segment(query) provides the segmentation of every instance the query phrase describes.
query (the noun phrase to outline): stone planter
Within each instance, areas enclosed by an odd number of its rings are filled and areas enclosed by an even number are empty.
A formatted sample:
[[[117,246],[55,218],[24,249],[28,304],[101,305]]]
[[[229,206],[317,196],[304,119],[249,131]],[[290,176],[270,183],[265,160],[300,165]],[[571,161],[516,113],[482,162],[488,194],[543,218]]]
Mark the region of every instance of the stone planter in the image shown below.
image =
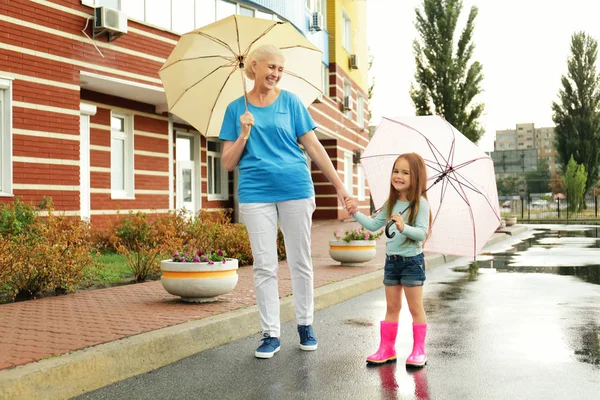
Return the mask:
[[[517,222],[517,217],[507,217],[506,220],[506,226],[512,226],[516,224]]]
[[[215,264],[187,262],[175,262],[171,260],[165,260],[161,261],[161,269],[162,273],[161,282],[165,290],[169,293],[181,297],[182,301],[189,302],[209,302],[216,301],[219,296],[231,292],[235,287],[238,281],[238,259],[228,259],[226,263],[220,262],[213,263]]]
[[[340,262],[342,266],[355,266],[374,259],[376,255],[376,240],[359,240],[347,242],[343,241],[333,240],[329,242],[330,247],[329,252],[330,256],[335,260]]]

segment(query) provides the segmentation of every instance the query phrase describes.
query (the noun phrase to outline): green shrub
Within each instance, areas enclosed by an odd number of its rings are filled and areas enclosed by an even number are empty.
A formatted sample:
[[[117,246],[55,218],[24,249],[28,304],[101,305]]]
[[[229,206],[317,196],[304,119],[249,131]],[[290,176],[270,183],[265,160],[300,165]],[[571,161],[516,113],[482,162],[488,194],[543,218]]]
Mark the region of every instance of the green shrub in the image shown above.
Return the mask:
[[[32,205],[24,203],[17,197],[15,199],[13,204],[0,204],[0,236],[4,237],[25,234],[32,226],[36,219],[36,211]]]
[[[47,216],[42,216],[38,211],[34,215],[34,220],[17,234],[9,234],[1,238],[0,251],[0,285],[8,291],[9,297],[18,300],[34,299],[44,292],[63,293],[73,291],[75,287],[81,280],[83,269],[93,263],[92,256],[93,246],[90,227],[87,222],[57,214],[50,209]],[[19,208],[23,205],[15,203],[15,207]]]

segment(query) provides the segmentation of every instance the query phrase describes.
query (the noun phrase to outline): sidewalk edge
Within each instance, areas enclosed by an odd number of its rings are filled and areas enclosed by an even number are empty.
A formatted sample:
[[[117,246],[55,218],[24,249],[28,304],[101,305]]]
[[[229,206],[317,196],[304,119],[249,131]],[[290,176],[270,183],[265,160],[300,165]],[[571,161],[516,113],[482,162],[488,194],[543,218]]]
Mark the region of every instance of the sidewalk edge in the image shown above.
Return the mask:
[[[80,350],[53,358],[43,360],[0,372],[0,397],[14,399],[68,399],[133,376],[151,371],[198,353],[256,333],[260,331],[258,311],[256,305],[206,318],[148,332]],[[382,274],[380,270],[367,274],[329,284],[315,289],[315,310],[319,310],[344,301],[382,286]],[[292,296],[281,299],[281,322],[286,322],[294,318],[294,309]]]
[[[0,398],[21,399],[64,399],[73,397],[128,378],[151,371],[198,353],[256,333],[260,331],[258,311],[256,305],[249,307],[144,333],[21,366],[0,371]],[[315,310],[319,310],[382,287],[382,271],[380,270],[315,288]],[[287,322],[294,318],[293,297],[281,298],[281,322]],[[427,269],[436,268],[459,257],[434,254],[428,254],[426,258]],[[487,242],[490,244],[504,240],[509,236],[505,234],[496,234]]]

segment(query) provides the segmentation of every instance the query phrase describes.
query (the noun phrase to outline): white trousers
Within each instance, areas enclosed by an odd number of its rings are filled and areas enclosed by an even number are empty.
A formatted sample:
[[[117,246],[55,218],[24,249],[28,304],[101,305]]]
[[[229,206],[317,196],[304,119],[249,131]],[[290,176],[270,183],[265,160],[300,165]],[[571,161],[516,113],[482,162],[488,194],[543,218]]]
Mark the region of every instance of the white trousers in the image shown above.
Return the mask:
[[[278,268],[277,243],[278,219],[284,237],[287,259],[290,270],[294,298],[296,321],[298,325],[311,325],[313,321],[314,305],[313,271],[311,253],[311,237],[312,215],[316,207],[315,197],[305,199],[285,201],[276,203],[240,203],[240,210],[241,217],[247,228],[254,258],[254,281],[262,331],[273,337],[280,337],[280,307],[277,272]]]

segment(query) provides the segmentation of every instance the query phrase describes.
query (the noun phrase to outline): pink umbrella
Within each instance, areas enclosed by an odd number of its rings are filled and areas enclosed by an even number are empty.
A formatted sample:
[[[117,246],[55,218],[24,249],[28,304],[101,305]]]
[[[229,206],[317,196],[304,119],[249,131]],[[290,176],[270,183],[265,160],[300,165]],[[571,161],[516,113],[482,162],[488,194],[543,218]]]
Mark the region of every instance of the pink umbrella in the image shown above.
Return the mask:
[[[420,116],[394,119],[384,118],[362,155],[361,161],[375,207],[379,210],[388,199],[391,174],[394,162],[400,154],[414,152],[420,154],[424,159],[427,166],[429,183],[427,192],[433,217],[431,234],[424,246],[424,251],[463,256],[476,256],[501,222],[493,162],[491,158],[440,116]]]

